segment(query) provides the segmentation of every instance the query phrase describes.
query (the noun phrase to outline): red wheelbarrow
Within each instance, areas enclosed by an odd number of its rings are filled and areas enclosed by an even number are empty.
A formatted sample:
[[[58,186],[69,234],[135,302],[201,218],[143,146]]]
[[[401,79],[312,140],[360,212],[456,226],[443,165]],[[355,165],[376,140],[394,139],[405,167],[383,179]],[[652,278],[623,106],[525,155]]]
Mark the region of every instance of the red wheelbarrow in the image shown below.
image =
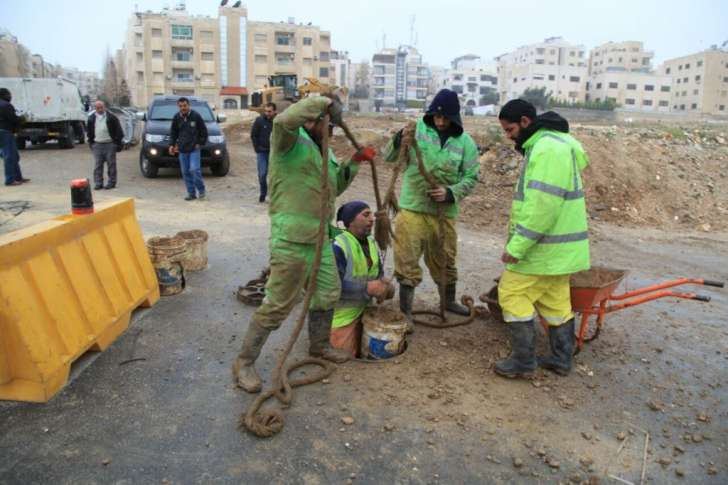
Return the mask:
[[[672,291],[668,289],[688,284],[711,286],[724,288],[723,282],[694,278],[680,278],[615,295],[614,292],[626,275],[627,271],[598,267],[574,274],[571,278],[571,302],[573,311],[578,314],[580,322],[577,333],[577,347],[575,353],[580,351],[584,342],[590,342],[599,336],[606,314],[665,297],[670,297],[709,302],[711,298],[709,296]],[[497,291],[496,285],[488,293],[480,296],[480,300],[486,303],[492,315],[499,321],[503,321],[502,310],[498,304]],[[596,314],[596,326],[592,333],[587,334],[590,318]],[[547,331],[547,323],[541,318],[542,323]],[[612,301],[621,302],[614,304],[608,304]]]

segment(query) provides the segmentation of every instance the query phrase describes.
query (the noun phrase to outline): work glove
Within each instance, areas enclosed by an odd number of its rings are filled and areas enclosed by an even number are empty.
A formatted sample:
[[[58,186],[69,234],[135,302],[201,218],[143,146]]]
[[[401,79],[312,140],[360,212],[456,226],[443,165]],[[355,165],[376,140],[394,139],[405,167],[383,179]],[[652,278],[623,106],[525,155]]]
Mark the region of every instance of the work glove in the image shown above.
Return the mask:
[[[376,149],[370,146],[363,148],[359,150],[352,156],[352,160],[358,162],[362,162],[366,161],[371,162],[375,158],[376,154]]]

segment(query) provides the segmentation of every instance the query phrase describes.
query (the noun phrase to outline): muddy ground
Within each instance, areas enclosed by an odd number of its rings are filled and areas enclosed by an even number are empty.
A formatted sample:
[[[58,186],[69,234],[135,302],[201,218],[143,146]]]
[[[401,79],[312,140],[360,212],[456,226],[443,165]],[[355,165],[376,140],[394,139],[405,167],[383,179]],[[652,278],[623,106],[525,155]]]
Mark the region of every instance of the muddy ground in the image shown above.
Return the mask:
[[[714,298],[711,303],[661,300],[608,315],[603,334],[576,357],[576,368],[569,377],[559,378],[539,371],[533,381],[507,381],[492,374],[493,362],[509,352],[504,326],[486,318],[447,331],[418,327],[405,354],[384,365],[350,363],[340,366],[328,382],[298,389],[281,435],[262,441],[236,429],[238,416],[253,399],[232,385],[229,369],[253,310],[234,299],[236,286],[255,277],[267,260],[267,207],[257,203],[255,161],[246,137],[231,129],[232,170],[226,178],[206,177],[210,200],[184,203],[184,187],[174,171],[163,171],[159,179],[143,179],[139,172],[136,149],[120,155],[118,189],[94,194],[97,200],[134,196],[145,237],[173,234],[184,229],[204,229],[210,233],[208,270],[190,275],[185,293],[163,299],[150,310],[136,314],[130,329],[47,404],[0,403],[0,483],[434,483],[619,483],[615,478],[639,484],[642,472],[646,431],[649,435],[646,464],[647,483],[728,483],[728,294],[725,289],[694,288]],[[711,219],[709,232],[695,224],[669,224],[669,230],[599,216],[612,209],[592,213],[592,246],[594,263],[628,270],[627,290],[683,275],[728,280],[728,235]],[[85,146],[66,151],[47,145],[22,152],[23,173],[34,180],[27,186],[0,189],[1,212],[0,233],[68,212],[70,179],[91,175],[92,157]],[[474,296],[488,290],[501,268],[498,258],[503,242],[502,216],[479,220],[468,217],[460,224],[459,261],[463,291]],[[266,382],[293,323],[295,313],[265,346],[260,364]],[[367,167],[343,199],[372,197]],[[418,306],[434,305],[436,291],[429,280],[417,293]],[[296,357],[305,356],[307,341],[304,335],[293,350]],[[352,120],[357,127],[372,120]],[[132,358],[147,359],[119,365]]]

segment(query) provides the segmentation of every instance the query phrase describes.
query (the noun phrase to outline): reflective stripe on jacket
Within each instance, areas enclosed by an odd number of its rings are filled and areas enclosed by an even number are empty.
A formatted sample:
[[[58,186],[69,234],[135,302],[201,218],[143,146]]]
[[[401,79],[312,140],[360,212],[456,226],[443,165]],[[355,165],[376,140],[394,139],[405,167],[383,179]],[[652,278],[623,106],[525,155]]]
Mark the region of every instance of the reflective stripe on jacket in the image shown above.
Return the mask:
[[[588,269],[590,264],[587,218],[581,172],[590,162],[579,142],[568,134],[541,128],[524,143],[525,160],[512,203],[507,252],[520,262],[507,265],[507,269],[520,273],[540,275],[553,275],[568,274]]]
[[[337,236],[334,240],[334,244],[342,249],[346,257],[347,262],[344,280],[361,284],[378,279],[380,272],[380,260],[374,237],[368,236],[369,253],[372,264],[368,268],[368,261],[359,241],[350,232],[346,231]],[[370,300],[370,297],[355,299],[340,299],[336,307],[333,319],[332,327],[337,328],[349,325],[361,316]]]

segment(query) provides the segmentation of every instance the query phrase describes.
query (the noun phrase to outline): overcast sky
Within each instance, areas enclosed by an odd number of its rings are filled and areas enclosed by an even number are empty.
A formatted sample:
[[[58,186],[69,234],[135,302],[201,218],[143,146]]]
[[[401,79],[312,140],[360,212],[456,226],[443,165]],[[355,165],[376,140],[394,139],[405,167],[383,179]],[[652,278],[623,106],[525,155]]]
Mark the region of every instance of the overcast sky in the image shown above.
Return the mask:
[[[466,53],[475,53],[487,59],[550,36],[561,36],[571,42],[583,44],[589,49],[606,41],[643,40],[647,49],[655,52],[657,62],[698,51],[728,40],[728,0],[618,0],[595,2],[583,0],[498,0],[369,0],[360,2],[305,0],[251,0],[247,2],[250,20],[279,21],[293,16],[297,22],[311,22],[332,33],[332,48],[349,52],[354,62],[369,58],[381,45],[385,33],[387,47],[410,42],[410,19],[414,14],[418,47],[427,63],[446,67],[453,58]],[[162,0],[1,0],[0,26],[10,31],[34,53],[39,53],[51,62],[99,72],[107,46],[113,51],[121,47],[128,19],[134,9],[159,11],[164,6],[176,3]],[[187,9],[190,13],[216,16],[219,0],[187,0]]]

